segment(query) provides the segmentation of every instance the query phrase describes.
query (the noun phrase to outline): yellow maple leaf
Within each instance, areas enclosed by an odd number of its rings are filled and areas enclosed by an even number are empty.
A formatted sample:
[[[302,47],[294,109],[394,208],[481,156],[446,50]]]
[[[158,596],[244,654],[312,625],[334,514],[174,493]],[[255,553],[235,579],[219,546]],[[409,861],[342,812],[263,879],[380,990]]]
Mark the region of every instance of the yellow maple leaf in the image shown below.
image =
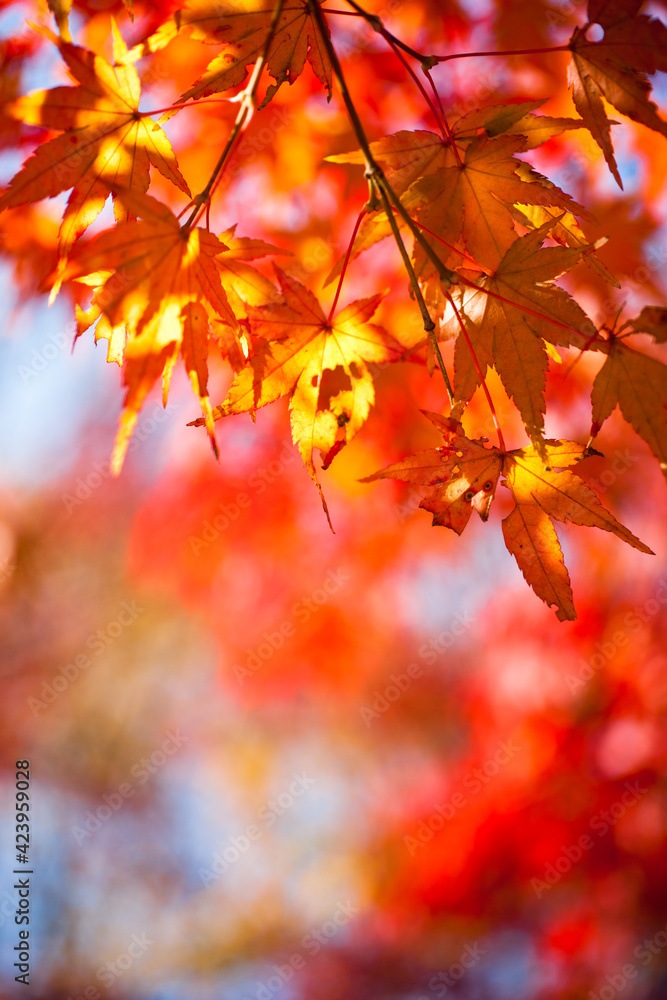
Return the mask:
[[[223,404],[213,411],[215,418],[256,409],[289,394],[292,435],[307,468],[320,490],[313,459],[314,449],[322,451],[325,469],[341,448],[352,439],[366,420],[375,398],[373,378],[367,364],[391,361],[401,354],[401,348],[382,328],[369,322],[381,300],[381,294],[352,302],[329,321],[315,296],[299,282],[276,267],[284,301],[257,307],[248,306],[248,319],[254,336],[262,339],[245,367],[238,373]]]
[[[532,113],[545,103],[545,99],[527,102],[516,102],[473,109],[455,123],[452,130],[458,142],[475,137],[482,128],[490,138],[501,134],[522,135],[526,140],[524,149],[534,149],[564,131],[581,128],[583,124],[580,120],[568,118],[555,118],[545,115],[537,115]]]
[[[85,328],[102,313],[113,331],[123,324],[129,333],[124,355],[124,377],[127,393],[113,452],[112,467],[115,475],[119,472],[140,409],[150,389],[159,377],[163,376],[163,398],[166,403],[171,372],[180,352],[194,389],[200,401],[205,422],[214,448],[213,419],[207,388],[207,360],[210,317],[234,330],[238,324],[229,306],[214,259],[229,248],[205,229],[182,227],[169,208],[148,195],[116,189],[116,195],[128,212],[139,217],[138,221],[126,221],[99,235],[71,257],[65,276],[71,278],[101,273],[89,313],[80,315],[80,328]]]
[[[19,98],[8,105],[6,112],[25,123],[62,131],[61,135],[41,144],[12,180],[0,200],[0,210],[54,196],[67,188],[72,190],[60,227],[59,254],[65,258],[77,239],[98,216],[113,186],[145,192],[149,185],[149,162],[189,197],[189,188],[179,169],[171,144],[160,126],[138,110],[140,95],[139,77],[133,64],[111,66],[104,58],[45,31],[58,48],[65,63],[79,85],[74,87],[62,86]],[[114,58],[118,61],[128,52],[114,21],[113,26]],[[116,203],[116,218],[123,219],[123,207]]]
[[[502,522],[504,540],[507,548],[514,556],[527,582],[545,603],[556,606],[558,620],[572,620],[576,618],[569,578],[552,520],[587,526],[594,526],[613,533],[630,545],[647,554],[653,554],[651,550],[619,522],[603,506],[591,488],[577,475],[567,468],[584,456],[585,447],[575,442],[551,441],[546,443],[549,469],[533,448],[522,449],[506,454],[503,465],[507,485],[517,506]]]
[[[520,224],[529,229],[536,229],[553,219],[553,227],[549,234],[552,239],[566,246],[577,248],[590,248],[590,241],[572,213],[566,212],[556,206],[536,205],[517,204],[513,206],[512,213],[514,217]],[[617,279],[595,253],[589,252],[584,259],[584,263],[604,280],[615,287],[620,288],[620,283]]]

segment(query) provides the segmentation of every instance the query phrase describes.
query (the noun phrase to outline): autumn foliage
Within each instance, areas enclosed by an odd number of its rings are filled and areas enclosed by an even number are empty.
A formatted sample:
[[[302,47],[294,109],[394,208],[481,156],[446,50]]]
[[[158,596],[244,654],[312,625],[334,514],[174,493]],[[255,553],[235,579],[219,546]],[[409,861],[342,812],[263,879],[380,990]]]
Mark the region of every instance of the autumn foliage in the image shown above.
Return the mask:
[[[35,770],[35,848],[40,876],[38,1000],[195,996],[258,1000],[428,1000],[449,995],[481,1000],[661,1000],[667,987],[667,837],[665,483],[667,472],[666,3],[637,0],[408,0],[134,0],[11,1],[0,5],[0,261],[11,306],[5,325],[9,465],[0,478],[0,649],[6,686],[0,741],[7,761],[30,756]],[[98,973],[145,930],[151,947],[108,984]],[[169,733],[181,733],[176,752],[162,750]],[[314,782],[290,793],[296,773]]]
[[[561,49],[569,52],[568,80],[579,119],[545,115],[542,100],[509,102],[452,113],[442,101],[431,72],[452,56],[417,51],[390,32],[377,15],[352,4],[350,10],[380,34],[419,89],[436,131],[404,130],[370,142],[360,96],[350,91],[330,32],[327,5],[303,0],[195,0],[164,17],[129,49],[112,15],[110,57],[71,41],[66,5],[56,4],[60,36],[44,26],[34,29],[56,47],[74,83],[11,99],[5,106],[6,121],[41,127],[41,140],[0,199],[0,210],[12,210],[71,189],[59,228],[56,267],[47,281],[53,298],[64,286],[77,301],[78,333],[108,339],[108,360],[122,366],[126,395],[111,463],[118,474],[140,410],[158,379],[166,406],[172,372],[180,360],[187,371],[216,455],[215,421],[289,397],[293,439],[325,502],[314,458],[319,450],[323,471],[362,428],[375,402],[374,377],[381,367],[401,361],[441,368],[453,420],[459,421],[481,385],[498,435],[498,450],[467,438],[462,425],[446,424],[455,441],[443,449],[437,473],[432,457],[386,471],[430,490],[421,505],[434,512],[434,522],[461,532],[473,507],[485,518],[500,474],[518,505],[503,523],[505,541],[531,587],[565,619],[575,617],[569,578],[550,518],[604,528],[646,552],[651,551],[612,517],[567,468],[592,452],[596,435],[616,406],[667,469],[666,386],[664,364],[625,341],[636,332],[665,342],[667,314],[660,306],[645,305],[636,317],[594,322],[558,279],[583,266],[614,287],[620,284],[597,254],[607,240],[586,235],[592,213],[519,156],[584,128],[596,141],[621,188],[607,107],[666,136],[667,127],[650,97],[650,75],[667,68],[667,28],[641,11],[642,2],[590,0],[586,21]],[[310,288],[276,268],[278,286],[248,263],[237,281],[230,263],[277,252],[235,236],[234,247],[212,228],[211,211],[221,202],[216,193],[257,104],[262,110],[303,72],[307,62],[329,100],[335,78],[360,150],[328,159],[364,167],[369,189],[342,264],[330,272],[338,281],[334,304],[327,315]],[[422,339],[370,323],[384,294],[370,279],[371,297],[352,302],[334,316],[346,269],[384,237],[394,237],[423,325]],[[580,444],[545,439],[545,391],[549,366],[576,358],[576,353],[601,352],[606,360],[591,385],[592,427],[579,427]],[[221,115],[221,93],[240,108],[206,185],[193,197],[162,124],[197,107],[205,122]],[[204,72],[161,114],[142,111],[139,63],[182,38],[218,48]],[[508,452],[486,379],[492,369],[520,414],[531,448]],[[222,404],[212,409],[209,395],[209,356],[213,351],[228,360],[235,377]],[[151,166],[181,192],[180,212],[148,192]],[[116,224],[91,238],[84,236],[112,196]],[[453,374],[450,382],[440,343],[454,341]],[[87,309],[78,303],[93,289]]]

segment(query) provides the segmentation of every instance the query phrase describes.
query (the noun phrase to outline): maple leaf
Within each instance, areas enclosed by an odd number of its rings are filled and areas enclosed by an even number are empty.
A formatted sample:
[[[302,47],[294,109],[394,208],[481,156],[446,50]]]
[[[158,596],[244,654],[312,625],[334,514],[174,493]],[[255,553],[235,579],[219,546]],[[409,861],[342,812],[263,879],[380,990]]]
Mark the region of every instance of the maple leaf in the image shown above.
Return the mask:
[[[394,191],[400,196],[408,192],[404,204],[412,209],[433,201],[444,193],[448,178],[455,181],[465,172],[473,176],[468,189],[470,197],[456,207],[446,236],[443,231],[437,234],[451,243],[455,242],[463,225],[471,234],[479,224],[483,211],[476,203],[479,192],[484,200],[483,209],[493,211],[493,227],[498,217],[505,234],[515,235],[510,222],[510,207],[501,203],[517,192],[541,205],[550,204],[569,208],[584,216],[588,213],[524,163],[513,158],[514,153],[534,148],[564,130],[582,126],[577,120],[536,115],[532,113],[544,100],[475,109],[457,120],[451,127],[452,140],[428,131],[402,131],[382,138],[370,144],[371,153],[382,168]],[[391,228],[384,212],[379,210],[364,217],[350,257],[354,257],[391,233]],[[327,156],[327,161],[364,165],[363,151]],[[502,145],[491,145],[481,157],[477,151],[485,145],[484,138],[495,138],[504,133],[512,137]],[[327,283],[334,279],[342,269],[342,258],[327,277]],[[489,167],[496,152],[501,163]],[[464,162],[454,152],[454,144],[464,155]],[[464,224],[463,215],[467,202],[468,216]],[[422,259],[417,266],[423,274],[424,264]],[[525,188],[514,187],[520,182],[525,182]],[[419,218],[430,229],[434,228],[424,219]],[[482,163],[485,154],[489,165]]]
[[[128,337],[124,355],[124,380],[127,392],[112,459],[114,475],[119,472],[140,409],[150,389],[159,377],[163,375],[163,398],[166,403],[171,373],[180,352],[195,392],[200,400],[205,421],[214,449],[213,418],[207,390],[207,362],[210,315],[231,328],[236,328],[236,319],[229,306],[214,259],[229,248],[210,233],[200,228],[181,227],[171,210],[148,195],[116,189],[116,193],[126,210],[139,217],[138,221],[126,221],[99,235],[72,256],[66,274],[68,278],[90,275],[98,286],[93,297],[91,310],[80,319],[80,329],[87,328],[101,313],[109,320],[103,334],[108,340],[119,325],[127,326]]]
[[[404,204],[430,232],[451,245],[461,240],[475,260],[489,268],[495,268],[516,238],[511,207],[516,202],[541,205],[553,205],[588,218],[588,213],[555,185],[544,186],[540,175],[528,168],[528,180],[516,174],[519,163],[513,156],[524,149],[525,139],[518,135],[474,139],[467,148],[462,163],[443,168],[415,182],[406,194]],[[418,245],[415,249],[415,263],[418,274],[427,278],[433,266],[426,261],[423,250]]]
[[[453,142],[462,150],[483,131],[490,139],[502,134],[519,134],[525,137],[524,149],[534,148],[566,129],[581,127],[581,122],[574,119],[539,116],[532,113],[546,101],[536,101],[494,105],[481,109],[474,109],[455,121],[450,129]],[[394,190],[401,195],[416,179],[457,163],[450,138],[428,131],[411,131],[403,130],[370,143],[370,149],[374,158],[382,167]],[[327,156],[326,160],[334,163],[365,165],[364,154],[360,149],[351,152]]]
[[[247,307],[281,302],[281,297],[277,288],[267,277],[247,262],[266,255],[287,254],[285,250],[260,240],[235,236],[236,225],[220,234],[219,238],[228,248],[215,257],[214,261],[229,303],[235,316],[241,322],[248,318]],[[251,344],[243,323],[239,330],[232,329],[228,323],[213,317],[211,321],[211,334],[236,373],[244,367],[251,349]]]
[[[501,522],[506,546],[515,557],[524,577],[536,594],[550,606],[555,605],[558,619],[562,621],[576,618],[569,578],[553,523],[554,520],[586,526],[594,526],[613,533],[630,545],[647,554],[653,554],[651,550],[613,517],[600,502],[593,490],[577,475],[568,469],[586,454],[584,446],[570,441],[548,441],[546,447],[549,464],[548,469],[533,448],[520,449],[505,456],[502,470],[517,507]]]
[[[510,135],[521,135],[525,137],[524,150],[536,148],[562,132],[581,128],[584,124],[576,119],[533,114],[533,112],[546,103],[546,99],[541,100],[495,105],[474,109],[459,119],[453,126],[452,133],[458,144],[467,139],[472,140],[482,128],[490,138],[503,134]]]
[[[441,432],[445,441],[444,446],[423,450],[359,481],[370,482],[384,478],[395,478],[425,489],[419,506],[433,513],[433,525],[446,526],[461,535],[475,509],[483,521],[487,520],[502,466],[502,455],[498,450],[485,447],[486,439],[471,440],[466,437],[459,422],[452,418],[426,411],[421,411]]]
[[[542,247],[553,223],[550,219],[543,226],[515,240],[492,275],[477,278],[477,289],[466,290],[460,311],[483,376],[487,367],[495,367],[507,391],[520,411],[528,435],[538,449],[542,449],[541,439],[544,425],[546,376],[549,354],[555,354],[548,344],[568,345],[574,332],[585,328],[587,315],[565,290],[553,284],[553,280],[581,260],[588,248]],[[470,350],[463,336],[459,335],[455,345],[454,416],[458,418],[481,381]],[[454,317],[443,324],[442,337],[457,335],[461,329]]]
[[[597,345],[597,349],[607,354],[606,360],[595,378],[591,392],[592,412],[592,436],[596,435],[604,422],[618,405],[625,419],[646,442],[658,460],[663,474],[667,479],[667,367],[658,360],[643,354],[626,345],[618,336],[611,335],[609,341]],[[664,340],[664,309],[656,311],[663,314],[661,328],[656,322],[656,316],[647,311],[656,307],[648,307],[634,320],[629,321],[634,327],[637,323],[642,330],[655,325],[659,337]]]
[[[589,0],[586,26],[575,29],[569,44],[573,56],[567,73],[575,105],[585,124],[602,150],[606,161],[619,186],[623,187],[614,155],[610,129],[603,102],[603,97],[621,113],[667,137],[667,123],[658,115],[656,105],[648,98],[652,88],[646,74],[653,74],[656,70],[667,71],[667,28],[659,20],[639,13],[645,0]],[[603,39],[594,43],[586,37],[588,29],[596,23],[605,31]]]
[[[247,317],[247,305],[258,306],[280,301],[280,295],[275,285],[263,274],[246,262],[268,255],[285,255],[289,252],[261,240],[235,236],[236,225],[221,233],[219,238],[227,247],[215,259],[215,264],[219,272],[221,281],[237,318]]]
[[[459,534],[465,529],[474,508],[486,522],[500,475],[504,475],[503,483],[511,492],[515,507],[502,522],[503,537],[508,550],[515,558],[527,582],[548,606],[555,606],[558,620],[572,620],[576,617],[569,577],[553,522],[555,520],[600,528],[613,533],[630,545],[648,554],[654,554],[605,509],[589,486],[569,468],[585,457],[586,447],[573,441],[545,441],[548,467],[533,447],[506,452],[486,445],[486,439],[469,440],[456,419],[423,411],[443,434],[444,446],[422,451],[361,480],[366,483],[383,478],[396,478],[424,488],[424,495],[419,506],[433,513],[433,525],[450,527]]]
[[[53,196],[72,187],[59,232],[59,253],[65,258],[76,240],[98,216],[113,186],[145,192],[149,185],[149,162],[189,197],[189,188],[181,174],[169,140],[159,125],[139,112],[140,88],[139,77],[133,65],[112,66],[102,57],[44,31],[53,40],[68,68],[80,85],[75,87],[62,86],[21,97],[8,106],[8,112],[23,122],[58,130],[65,133],[41,144],[11,181],[8,189],[0,198],[0,210]],[[114,59],[119,60],[127,50],[116,26],[113,22]],[[116,218],[123,218],[123,208],[116,204]]]
[[[191,99],[200,99],[239,85],[247,76],[247,66],[255,62],[262,54],[275,7],[275,0],[191,0],[188,4],[161,25],[157,31],[131,53],[134,57],[161,50],[183,30],[188,31],[194,39],[224,46],[223,52],[214,58],[205,72],[186,93],[179,98],[179,104]],[[285,0],[267,56],[266,63],[269,72],[276,82],[268,88],[261,107],[267,104],[285,80],[291,83],[301,74],[307,59],[318,79],[331,95],[331,65],[306,0]]]
[[[591,244],[585,233],[572,213],[563,211],[554,206],[525,205],[517,203],[513,206],[512,213],[514,218],[521,224],[527,228],[536,229],[552,219],[552,228],[549,234],[551,239],[564,245],[575,248],[588,249],[583,262],[604,280],[615,287],[620,288],[620,283],[606,266],[591,249]]]
[[[30,38],[15,38],[9,37],[0,40],[0,149],[18,145],[21,140],[21,127],[19,122],[13,117],[7,113],[7,107],[16,99],[18,95],[24,61],[31,55],[34,47],[34,40]]]
[[[95,327],[94,336],[96,345],[101,339],[106,339],[108,343],[106,359],[108,363],[115,363],[122,368],[124,359],[127,334],[126,327],[122,324],[113,327],[105,315],[100,315]],[[88,317],[78,311],[77,316],[78,320],[77,327],[79,336],[95,320],[88,321]]]
[[[71,10],[72,0],[48,0],[47,7],[53,13],[61,38],[67,41],[71,41],[71,37],[69,29],[69,17]],[[44,7],[44,0],[39,0],[40,6]]]
[[[236,376],[222,405],[213,410],[214,418],[256,409],[289,394],[292,435],[306,466],[322,495],[313,460],[313,451],[319,448],[323,457],[323,468],[327,468],[340,449],[353,438],[366,420],[374,401],[374,383],[366,362],[380,363],[394,360],[401,352],[400,346],[380,327],[369,322],[383,297],[378,295],[352,302],[329,321],[314,295],[299,282],[276,267],[284,302],[248,308],[248,318],[253,335],[262,339],[245,367]]]

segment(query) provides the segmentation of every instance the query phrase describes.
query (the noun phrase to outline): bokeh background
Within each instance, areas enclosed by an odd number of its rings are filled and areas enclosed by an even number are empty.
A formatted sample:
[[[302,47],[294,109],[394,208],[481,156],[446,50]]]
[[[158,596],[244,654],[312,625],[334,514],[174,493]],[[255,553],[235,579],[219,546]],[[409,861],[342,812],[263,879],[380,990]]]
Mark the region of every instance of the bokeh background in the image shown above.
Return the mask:
[[[0,475],[0,623],[3,683],[0,962],[3,995],[96,1000],[386,1000],[582,998],[656,1000],[667,996],[667,691],[664,481],[648,449],[615,412],[581,470],[609,508],[658,554],[649,558],[602,532],[569,526],[560,532],[579,617],[562,625],[526,586],[503,544],[499,523],[509,507],[501,489],[488,524],[472,521],[463,538],[432,527],[415,491],[396,483],[359,484],[359,478],[435,440],[417,410],[443,407],[442,387],[417,363],[392,366],[378,375],[378,405],[363,433],[339,455],[323,482],[336,532],[329,532],[316,492],[290,440],[286,405],[219,425],[221,461],[216,465],[203,434],[185,424],[198,415],[185,378],[175,376],[169,407],[150,396],[120,480],[110,478],[108,462],[121,401],[120,373],[88,335],[72,346],[73,302],[62,295],[49,310],[40,287],[53,266],[61,198],[0,216],[2,471]],[[213,211],[216,231],[238,222],[239,234],[268,239],[292,252],[285,269],[317,289],[345,246],[365,193],[358,176],[321,158],[355,147],[337,100],[327,104],[308,70],[253,122]],[[626,316],[665,295],[667,146],[660,136],[626,122],[613,133],[625,189],[618,192],[589,136],[576,133],[552,140],[530,160],[602,220],[587,232],[612,237],[600,256],[623,283],[618,293],[584,267],[568,285],[598,322],[626,302]],[[393,2],[372,6],[406,42],[451,52],[559,44],[584,17],[584,5]],[[564,82],[567,56],[453,61],[434,75],[453,118],[474,106],[550,95],[549,114],[572,113]],[[354,20],[341,17],[335,35],[371,134],[430,125],[427,111],[392,54]],[[31,987],[14,984],[14,760],[30,759],[32,836]],[[29,3],[0,4],[4,96],[65,80],[54,54],[25,27],[41,13]],[[381,243],[346,278],[346,299],[391,287],[379,321],[401,336],[419,327],[393,248]],[[586,358],[549,375],[547,433],[585,439],[591,422],[586,391],[600,361]],[[190,109],[167,127],[193,191],[203,187],[237,108],[230,106],[213,126]],[[209,59],[202,46],[181,40],[146,66],[147,107],[173,102]],[[147,30],[154,4],[130,24],[120,3],[74,4],[73,35],[104,50],[112,11],[131,41]],[[5,182],[26,157],[34,137],[26,130],[5,138],[0,163]],[[513,407],[490,379],[510,448],[525,443]],[[466,419],[469,433],[493,435],[483,402],[475,398]],[[212,377],[221,399],[230,374],[220,363]]]

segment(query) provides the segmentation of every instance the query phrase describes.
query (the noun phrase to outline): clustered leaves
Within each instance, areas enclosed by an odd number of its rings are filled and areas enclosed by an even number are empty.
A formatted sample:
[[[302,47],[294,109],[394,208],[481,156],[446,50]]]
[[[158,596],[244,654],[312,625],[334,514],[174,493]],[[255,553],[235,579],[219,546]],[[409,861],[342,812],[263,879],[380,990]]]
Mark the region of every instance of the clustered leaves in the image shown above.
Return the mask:
[[[433,522],[462,533],[474,508],[486,521],[501,476],[516,505],[502,523],[505,542],[534,591],[564,619],[575,618],[570,583],[552,520],[601,527],[644,552],[651,551],[613,518],[571,467],[591,452],[591,441],[616,407],[649,445],[667,476],[666,367],[625,341],[638,332],[666,341],[667,309],[650,305],[617,328],[597,327],[557,279],[580,263],[617,286],[586,234],[589,212],[520,157],[565,131],[588,128],[616,179],[621,184],[605,104],[666,136],[667,128],[651,99],[648,75],[667,68],[667,28],[640,12],[643,0],[589,0],[587,22],[571,35],[569,81],[579,119],[540,115],[541,100],[477,108],[450,122],[433,86],[435,131],[401,131],[369,143],[329,32],[326,5],[312,0],[192,0],[173,13],[165,11],[150,35],[129,50],[113,22],[113,62],[70,41],[67,3],[53,4],[60,36],[40,28],[54,44],[75,83],[7,101],[0,128],[15,135],[17,122],[61,133],[40,142],[0,198],[0,210],[12,209],[71,190],[59,231],[58,266],[49,283],[53,297],[64,282],[93,289],[89,308],[76,307],[79,336],[94,326],[96,339],[108,340],[107,360],[122,365],[126,394],[111,465],[119,473],[141,406],[159,379],[166,404],[172,372],[180,357],[201,407],[201,418],[217,455],[214,422],[289,397],[292,435],[324,501],[314,458],[320,451],[323,470],[362,428],[375,402],[374,367],[425,354],[432,371],[437,361],[450,389],[438,342],[455,339],[449,416],[427,414],[444,436],[445,446],[420,453],[365,479],[396,477],[428,489],[420,505],[434,514]],[[259,106],[267,105],[283,83],[293,83],[308,63],[329,99],[338,84],[361,149],[328,157],[334,163],[364,166],[370,192],[351,245],[328,277],[339,282],[329,315],[309,288],[276,267],[277,285],[247,261],[281,251],[261,241],[209,230],[209,204],[235,144],[250,119],[264,68],[272,79]],[[140,111],[140,84],[135,62],[167,47],[181,35],[218,49],[204,72],[162,116],[165,121],[197,102],[233,90],[240,109],[227,143],[205,190],[193,198],[169,141],[154,114]],[[372,320],[383,295],[377,292],[335,310],[349,262],[389,235],[397,241],[424,324],[424,342],[409,350]],[[546,377],[550,362],[560,361],[559,347],[605,354],[592,388],[592,426],[589,444],[547,440],[544,435]],[[485,377],[494,368],[520,414],[531,446],[508,452],[498,426],[499,447],[467,438],[459,421],[480,386],[497,421]],[[222,404],[210,405],[207,361],[213,348],[228,360],[235,377]],[[179,215],[148,193],[151,165],[188,199]],[[81,239],[112,195],[117,224],[91,239]],[[424,55],[403,47],[426,74],[446,56]],[[399,41],[381,28],[395,52]]]

